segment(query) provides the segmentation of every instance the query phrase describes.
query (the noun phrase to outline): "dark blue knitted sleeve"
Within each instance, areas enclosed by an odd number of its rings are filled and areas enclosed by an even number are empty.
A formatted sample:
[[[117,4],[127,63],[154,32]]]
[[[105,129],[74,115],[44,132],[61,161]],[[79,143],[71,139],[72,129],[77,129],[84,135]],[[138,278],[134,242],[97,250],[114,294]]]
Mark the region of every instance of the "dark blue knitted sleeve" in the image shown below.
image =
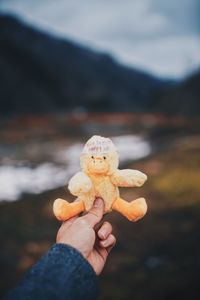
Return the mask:
[[[41,260],[28,271],[23,280],[19,283],[17,287],[10,291],[5,300],[34,300],[73,300],[85,299],[90,300],[96,299],[98,295],[98,280],[96,275],[91,266],[78,251],[71,247],[63,244],[55,244],[41,259]]]

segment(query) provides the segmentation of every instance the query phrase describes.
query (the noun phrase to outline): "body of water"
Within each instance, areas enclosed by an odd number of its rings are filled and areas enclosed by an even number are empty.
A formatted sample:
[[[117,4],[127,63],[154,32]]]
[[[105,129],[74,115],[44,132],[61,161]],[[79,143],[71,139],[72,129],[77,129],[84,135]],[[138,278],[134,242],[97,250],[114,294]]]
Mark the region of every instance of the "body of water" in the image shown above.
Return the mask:
[[[63,145],[58,147],[53,155],[51,160],[38,163],[33,168],[31,161],[24,164],[17,160],[13,160],[13,163],[9,162],[10,163],[3,162],[0,168],[0,180],[1,184],[0,195],[0,200],[14,201],[19,199],[23,193],[30,193],[35,194],[66,185],[70,178],[73,175],[80,170],[79,158],[84,145],[78,142],[64,147]],[[120,164],[123,164],[129,161],[134,161],[147,156],[151,153],[151,147],[148,141],[141,137],[136,135],[126,135],[114,137],[112,139],[118,150],[120,158]],[[41,147],[41,151],[38,155],[44,156],[42,152],[43,147]],[[51,151],[50,147],[48,151]]]

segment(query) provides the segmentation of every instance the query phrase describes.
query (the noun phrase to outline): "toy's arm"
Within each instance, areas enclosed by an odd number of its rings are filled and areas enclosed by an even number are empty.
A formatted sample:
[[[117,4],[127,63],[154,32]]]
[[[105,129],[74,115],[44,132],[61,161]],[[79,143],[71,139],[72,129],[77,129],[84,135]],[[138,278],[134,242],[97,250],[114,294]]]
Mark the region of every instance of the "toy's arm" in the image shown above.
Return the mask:
[[[122,187],[138,187],[142,186],[147,179],[147,176],[143,173],[137,170],[127,169],[123,169],[125,170],[116,170],[114,174],[112,174],[111,179],[112,183],[117,186]]]
[[[73,195],[78,196],[83,193],[87,193],[92,187],[92,182],[88,176],[84,173],[82,172],[78,172],[70,179],[69,183],[68,188]]]

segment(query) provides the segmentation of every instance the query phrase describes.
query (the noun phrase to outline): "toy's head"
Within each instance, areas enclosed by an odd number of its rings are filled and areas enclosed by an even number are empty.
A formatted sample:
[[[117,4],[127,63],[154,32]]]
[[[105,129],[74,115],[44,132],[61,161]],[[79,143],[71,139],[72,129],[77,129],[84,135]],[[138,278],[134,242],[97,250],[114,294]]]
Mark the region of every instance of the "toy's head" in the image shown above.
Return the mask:
[[[109,138],[105,138],[100,136],[94,136],[88,140],[85,145],[82,152],[80,159],[81,167],[83,171],[90,174],[99,175],[110,175],[116,170],[118,166],[119,160],[118,154],[116,148],[113,143]]]

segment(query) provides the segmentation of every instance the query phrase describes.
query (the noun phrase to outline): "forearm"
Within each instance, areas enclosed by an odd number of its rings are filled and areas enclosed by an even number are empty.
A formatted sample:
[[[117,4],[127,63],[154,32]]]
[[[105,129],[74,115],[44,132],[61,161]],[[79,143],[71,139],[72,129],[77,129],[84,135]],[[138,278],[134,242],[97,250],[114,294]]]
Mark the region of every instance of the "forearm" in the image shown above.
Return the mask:
[[[43,299],[47,300],[52,299],[61,299],[63,300],[68,299],[72,300],[87,299],[97,299],[98,289],[97,277],[89,263],[88,263],[78,251],[71,247],[63,244],[56,244],[47,252],[35,266],[33,266],[16,288],[9,293],[5,299],[19,300],[22,299],[36,299],[38,300]]]

